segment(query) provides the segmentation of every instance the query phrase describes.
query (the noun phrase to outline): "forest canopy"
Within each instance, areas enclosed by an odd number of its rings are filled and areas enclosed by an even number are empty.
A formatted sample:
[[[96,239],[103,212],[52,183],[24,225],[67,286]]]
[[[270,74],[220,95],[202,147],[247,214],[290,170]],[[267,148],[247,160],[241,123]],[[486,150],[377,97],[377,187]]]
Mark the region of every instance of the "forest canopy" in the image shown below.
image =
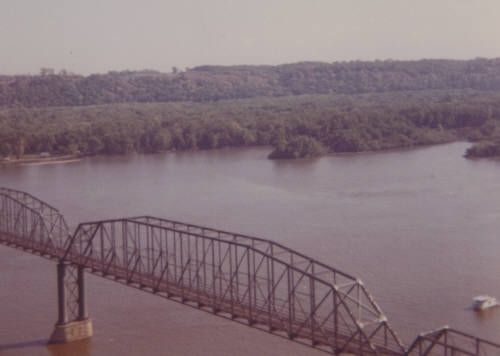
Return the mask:
[[[45,153],[63,155],[125,154],[131,152],[151,153],[172,150],[203,149],[257,145],[269,145],[275,148],[269,158],[289,158],[312,157],[328,152],[358,152],[446,142],[459,139],[495,141],[499,136],[500,104],[500,59],[476,59],[467,61],[447,60],[348,62],[327,63],[307,62],[274,66],[205,66],[169,73],[153,71],[126,71],[84,76],[44,68],[39,75],[0,76],[0,157]],[[491,147],[480,151],[491,152]],[[469,157],[477,153],[470,151]]]
[[[58,72],[45,68],[37,75],[0,76],[0,107],[11,107],[81,106],[131,102],[166,102],[185,101],[206,102],[231,99],[259,97],[272,97],[311,94],[353,94],[421,90],[449,90],[470,89],[490,91],[500,89],[500,59],[479,59],[464,61],[459,60],[379,61],[358,61],[327,63],[315,62],[307,62],[274,66],[203,66],[181,71],[176,70],[171,73],[163,73],[151,70],[137,71],[117,71],[86,76],[77,75],[62,71]]]
[[[354,152],[385,149],[446,142],[459,139],[491,139],[498,136],[500,120],[500,92],[491,92],[468,90],[430,90],[372,94],[337,94],[289,96],[284,97],[223,100],[216,102],[130,103],[89,106],[31,108],[6,108],[0,110],[0,156],[47,152],[53,154],[123,154],[131,152],[151,153],[172,150],[201,149],[258,145],[269,145],[278,150],[275,158],[293,158],[314,156],[323,152]]]

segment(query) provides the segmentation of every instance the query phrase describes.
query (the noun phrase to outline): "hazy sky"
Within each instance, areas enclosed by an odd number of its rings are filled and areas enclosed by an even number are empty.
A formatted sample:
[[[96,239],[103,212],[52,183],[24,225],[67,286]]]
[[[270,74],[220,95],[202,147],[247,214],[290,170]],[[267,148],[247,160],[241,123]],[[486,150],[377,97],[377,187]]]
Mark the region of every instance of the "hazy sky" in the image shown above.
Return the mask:
[[[275,64],[309,60],[330,62],[344,60],[500,57],[500,0],[222,0],[0,0],[0,73],[37,73],[40,67],[64,68],[71,71],[84,74],[127,69],[155,69],[169,72],[173,65],[182,68],[205,64]]]

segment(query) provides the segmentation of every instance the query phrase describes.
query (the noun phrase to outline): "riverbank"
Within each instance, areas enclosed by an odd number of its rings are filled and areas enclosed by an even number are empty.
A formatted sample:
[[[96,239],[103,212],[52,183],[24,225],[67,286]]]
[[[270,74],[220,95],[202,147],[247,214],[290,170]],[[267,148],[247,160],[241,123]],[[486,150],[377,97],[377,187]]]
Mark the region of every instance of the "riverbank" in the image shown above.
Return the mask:
[[[0,167],[5,166],[30,165],[60,164],[64,163],[68,163],[80,161],[84,157],[81,155],[61,155],[45,157],[41,157],[38,155],[27,155],[19,159],[5,159],[0,161]]]

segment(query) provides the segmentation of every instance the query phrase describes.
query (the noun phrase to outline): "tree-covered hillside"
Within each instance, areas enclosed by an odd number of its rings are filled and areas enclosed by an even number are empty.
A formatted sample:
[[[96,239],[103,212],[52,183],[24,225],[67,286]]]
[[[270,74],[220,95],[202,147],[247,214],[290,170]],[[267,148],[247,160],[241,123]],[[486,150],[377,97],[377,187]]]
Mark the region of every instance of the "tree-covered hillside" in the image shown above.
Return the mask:
[[[268,96],[284,96],[310,94],[354,94],[376,92],[447,89],[500,90],[500,59],[476,59],[467,61],[448,60],[391,61],[319,63],[308,62],[275,66],[203,66],[181,72],[163,73],[152,71],[128,71],[82,76],[65,73],[57,74],[46,68],[37,76],[0,76],[0,106],[7,107],[79,106],[131,102],[152,102],[194,101],[199,102]]]

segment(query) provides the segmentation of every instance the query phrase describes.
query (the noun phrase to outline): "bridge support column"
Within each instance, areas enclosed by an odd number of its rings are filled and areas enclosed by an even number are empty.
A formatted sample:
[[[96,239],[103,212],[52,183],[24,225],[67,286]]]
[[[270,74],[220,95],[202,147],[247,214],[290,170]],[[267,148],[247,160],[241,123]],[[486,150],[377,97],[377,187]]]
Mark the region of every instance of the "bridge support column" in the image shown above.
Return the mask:
[[[65,343],[90,338],[93,332],[91,320],[88,318],[86,308],[84,268],[77,266],[73,266],[64,261],[60,261],[57,266],[58,309],[58,320],[49,342],[52,343]]]
[[[86,307],[86,299],[85,282],[85,278],[84,271],[83,267],[79,266],[77,270],[78,296],[78,320],[84,320],[88,319]]]

